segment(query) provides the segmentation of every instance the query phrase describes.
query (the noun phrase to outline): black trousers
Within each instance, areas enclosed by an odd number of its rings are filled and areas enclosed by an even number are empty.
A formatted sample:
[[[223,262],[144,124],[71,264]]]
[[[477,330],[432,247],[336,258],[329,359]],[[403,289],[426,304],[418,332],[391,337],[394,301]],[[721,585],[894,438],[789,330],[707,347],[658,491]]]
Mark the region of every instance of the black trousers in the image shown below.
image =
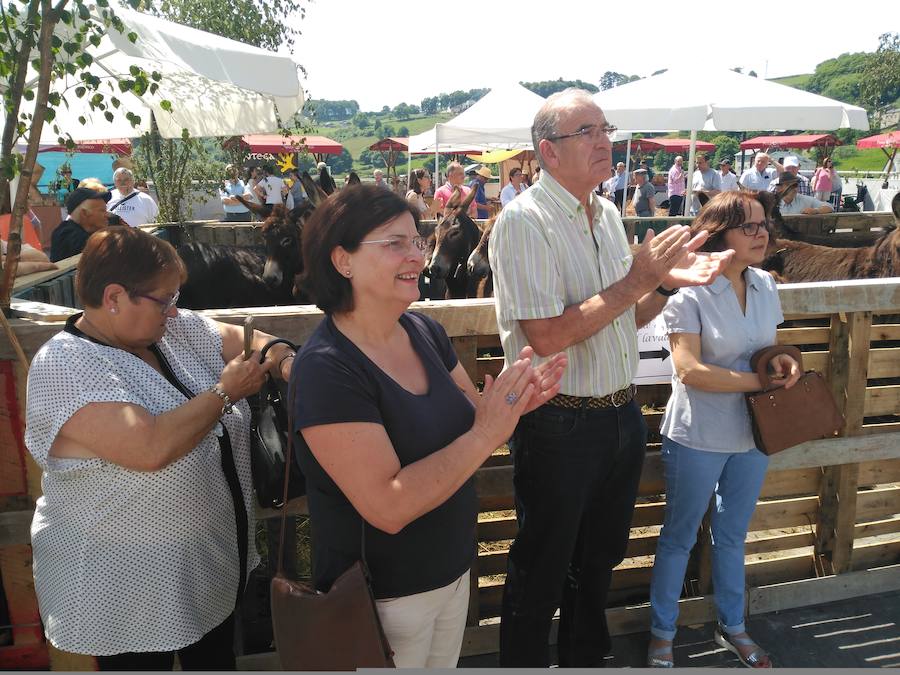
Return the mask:
[[[625,188],[621,189],[614,190],[614,202],[619,210],[620,212],[622,207],[625,193]]]
[[[234,649],[234,615],[232,614],[222,623],[204,636],[198,642],[176,651],[183,671],[232,671],[236,669]],[[96,656],[99,671],[171,671],[174,665],[175,651],[167,652],[134,652],[108,656]]]
[[[671,195],[669,198],[669,207],[668,216],[683,216],[683,209],[684,195]]]
[[[545,405],[521,419],[510,442],[514,465],[514,485],[519,532],[510,550],[503,600],[500,634],[500,665],[504,667],[547,667],[549,663],[548,637],[556,608],[561,609],[558,642],[559,665],[565,667],[600,667],[611,648],[605,612],[612,569],[624,559],[646,445],[647,431],[639,406],[633,401],[623,407],[591,410],[564,409]]]

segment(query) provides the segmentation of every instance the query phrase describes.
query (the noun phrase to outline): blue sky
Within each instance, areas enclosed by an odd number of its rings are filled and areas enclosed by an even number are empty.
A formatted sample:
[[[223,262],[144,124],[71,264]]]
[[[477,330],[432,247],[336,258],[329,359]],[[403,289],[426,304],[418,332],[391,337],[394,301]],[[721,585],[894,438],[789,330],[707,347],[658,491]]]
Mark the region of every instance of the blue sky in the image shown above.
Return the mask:
[[[605,70],[645,76],[671,65],[703,61],[774,77],[814,71],[815,64],[844,52],[875,51],[880,33],[900,29],[900,1],[856,0],[852,3],[765,2],[749,9],[747,3],[701,1],[617,3],[564,0],[479,0],[475,2],[313,0],[299,25],[302,32],[294,56],[309,72],[305,87],[314,98],[356,99],[364,110],[377,110],[403,102],[418,104],[424,97],[455,90],[494,86],[502,82],[579,78],[596,84]]]

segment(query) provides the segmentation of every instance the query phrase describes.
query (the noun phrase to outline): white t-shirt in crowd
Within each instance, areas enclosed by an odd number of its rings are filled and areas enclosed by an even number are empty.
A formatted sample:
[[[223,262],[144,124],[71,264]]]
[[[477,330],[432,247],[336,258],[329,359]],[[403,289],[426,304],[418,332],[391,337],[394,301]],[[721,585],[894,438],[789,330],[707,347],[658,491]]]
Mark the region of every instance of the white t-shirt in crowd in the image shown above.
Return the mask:
[[[112,189],[110,201],[106,204],[108,211],[117,215],[131,227],[137,227],[155,221],[159,212],[159,208],[151,196],[136,189],[134,196],[130,194],[123,197],[118,189]]]
[[[265,191],[266,197],[265,204],[283,204],[282,194],[282,190],[284,183],[280,177],[272,176],[267,176],[259,181],[258,185],[262,187]]]
[[[739,189],[738,184],[738,179],[735,173],[729,171],[725,174],[719,173],[721,188],[720,188],[722,192],[731,191],[736,191]]]

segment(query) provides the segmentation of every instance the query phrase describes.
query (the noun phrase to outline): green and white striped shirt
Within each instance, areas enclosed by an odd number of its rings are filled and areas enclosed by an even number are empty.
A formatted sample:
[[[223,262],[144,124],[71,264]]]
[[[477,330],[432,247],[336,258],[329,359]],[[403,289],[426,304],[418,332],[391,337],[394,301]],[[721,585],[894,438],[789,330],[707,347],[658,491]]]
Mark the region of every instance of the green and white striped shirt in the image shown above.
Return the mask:
[[[504,208],[491,233],[489,256],[494,276],[494,291],[499,332],[508,367],[528,341],[518,321],[560,316],[567,306],[579,304],[623,278],[630,269],[632,257],[621,220],[614,204],[591,193],[592,223],[583,205],[546,171],[542,171],[539,181]],[[576,396],[604,396],[628,386],[636,375],[639,358],[634,306],[632,306],[599,332],[566,350],[570,362],[561,381],[561,393]]]

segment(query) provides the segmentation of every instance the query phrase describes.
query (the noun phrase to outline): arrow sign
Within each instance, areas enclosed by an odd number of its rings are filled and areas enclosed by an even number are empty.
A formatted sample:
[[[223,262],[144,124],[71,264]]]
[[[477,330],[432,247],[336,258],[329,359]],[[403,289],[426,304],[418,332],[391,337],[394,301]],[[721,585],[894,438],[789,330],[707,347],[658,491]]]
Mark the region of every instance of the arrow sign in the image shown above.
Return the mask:
[[[664,347],[662,347],[658,350],[654,351],[640,351],[640,360],[651,359],[659,359],[663,361],[667,359],[670,354],[670,351]]]

